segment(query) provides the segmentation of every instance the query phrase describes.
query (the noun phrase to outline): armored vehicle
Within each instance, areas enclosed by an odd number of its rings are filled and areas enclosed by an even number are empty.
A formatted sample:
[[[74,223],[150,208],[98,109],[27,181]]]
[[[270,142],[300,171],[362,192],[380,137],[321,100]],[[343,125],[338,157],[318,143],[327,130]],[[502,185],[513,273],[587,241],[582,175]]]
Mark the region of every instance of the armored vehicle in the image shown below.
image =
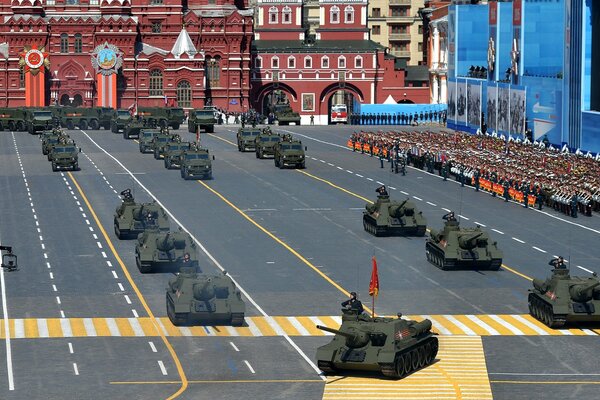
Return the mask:
[[[400,313],[397,318],[370,317],[365,314],[359,314],[354,310],[343,309],[342,324],[338,330],[316,325],[319,329],[336,334],[331,342],[318,348],[316,356],[319,368],[326,373],[336,373],[340,370],[369,371],[379,371],[387,377],[400,378],[429,365],[434,361],[438,350],[438,340],[431,331],[432,324],[430,320],[426,319],[420,322],[402,319]]]
[[[366,205],[366,211],[363,212],[363,226],[366,231],[376,236],[425,236],[427,220],[422,216],[422,212],[418,211],[414,203],[407,199],[400,202],[390,200],[389,195],[379,195],[375,203]]]
[[[71,130],[75,128],[76,126],[83,130],[88,129],[96,130],[102,127],[109,130],[114,109],[106,107],[93,107],[89,108],[77,107],[51,107],[51,108],[60,121],[61,126],[66,127]]]
[[[274,149],[276,144],[281,141],[281,136],[272,133],[271,130],[267,126],[255,139],[255,149],[256,157],[262,159],[268,156],[274,156]]]
[[[147,121],[147,125],[153,127],[157,126],[163,128],[171,127],[174,129],[178,129],[185,118],[185,114],[183,108],[163,107],[140,107],[138,110],[138,114],[143,120]]]
[[[110,126],[112,133],[119,133],[120,131],[125,129],[127,125],[133,118],[128,110],[115,110],[111,119]]]
[[[212,179],[212,164],[208,149],[204,148],[197,148],[193,146],[188,150],[184,151],[181,156],[181,177],[186,180],[197,179]],[[214,160],[214,156],[212,156],[212,160]]]
[[[552,272],[552,276],[545,280],[533,279],[533,289],[531,289],[528,297],[529,311],[531,315],[551,328],[562,328],[566,323],[579,322],[600,322],[600,280],[595,273],[589,277],[572,277],[568,268],[554,268]]]
[[[185,151],[190,149],[192,144],[191,142],[169,142],[166,146],[163,154],[164,158],[164,164],[165,168],[169,169],[174,168],[179,168],[181,165],[181,157],[184,152]]]
[[[135,249],[136,263],[139,270],[143,273],[151,272],[154,269],[161,267],[171,268],[192,267],[197,268],[198,264],[197,245],[188,234],[180,230],[173,232],[162,232],[157,229],[147,229],[142,233],[138,235]],[[184,262],[184,257],[188,260]]]
[[[470,268],[475,269],[481,269],[498,270],[502,263],[502,252],[498,249],[496,241],[492,242],[490,236],[478,226],[471,228],[463,228],[459,227],[459,222],[452,217],[445,222],[444,228],[440,233],[432,229],[430,233],[430,237],[426,243],[426,252],[427,260],[437,267],[444,270]]]
[[[49,153],[54,146],[58,144],[61,138],[65,138],[65,140],[69,140],[69,135],[59,129],[57,130],[47,131],[41,136],[42,140],[42,153],[48,156],[48,161],[50,161]]]
[[[288,166],[304,169],[305,167],[305,148],[303,148],[301,141],[292,139],[288,134],[283,139],[274,146],[274,162],[276,167],[281,168]]]
[[[26,130],[31,134],[36,134],[45,130],[51,129],[55,125],[54,121],[54,117],[52,111],[43,109],[27,109],[25,113]]]
[[[191,111],[188,118],[188,131],[192,133],[196,133],[199,129],[203,129],[209,133],[214,133],[214,126],[217,122],[214,111],[211,109],[196,109]]]
[[[155,135],[152,144],[152,148],[155,159],[159,159],[164,156],[167,146],[171,144],[177,144],[181,143],[181,137],[177,134],[172,135],[167,132],[169,131],[163,130],[160,135]]]
[[[174,325],[225,325],[242,326],[244,322],[245,304],[241,297],[241,293],[232,280],[225,272],[219,275],[198,274],[194,268],[183,267],[178,275],[169,279],[166,295],[166,304],[168,317]]]
[[[133,138],[139,138],[140,130],[149,128],[146,121],[145,121],[140,118],[135,118],[127,122],[123,131],[123,138],[127,140]]]
[[[260,135],[262,132],[259,128],[239,128],[237,135],[237,139],[238,151],[243,152],[247,150],[251,150],[251,151],[255,150],[255,141],[256,137]]]
[[[135,238],[147,229],[157,229],[160,231],[169,231],[169,223],[167,214],[156,202],[144,203],[136,203],[129,188],[121,192],[122,202],[116,209],[114,215],[114,229],[116,236],[120,239],[131,239]]]
[[[26,126],[25,116],[26,112],[26,108],[0,108],[0,131],[7,129],[11,131],[25,131],[27,127]]]
[[[52,171],[56,171],[66,169],[70,169],[74,171],[79,170],[78,159],[78,154],[81,150],[75,146],[74,141],[69,141],[72,143],[63,143],[62,144],[60,140],[49,152],[49,160],[52,166]]]
[[[274,108],[274,113],[279,125],[288,125],[293,122],[296,126],[301,124],[301,118],[299,113],[293,111],[289,105],[275,105]]]
[[[145,128],[140,130],[138,141],[139,141],[139,149],[141,153],[151,152],[152,148],[152,141],[155,136],[161,134],[161,130],[157,128]]]

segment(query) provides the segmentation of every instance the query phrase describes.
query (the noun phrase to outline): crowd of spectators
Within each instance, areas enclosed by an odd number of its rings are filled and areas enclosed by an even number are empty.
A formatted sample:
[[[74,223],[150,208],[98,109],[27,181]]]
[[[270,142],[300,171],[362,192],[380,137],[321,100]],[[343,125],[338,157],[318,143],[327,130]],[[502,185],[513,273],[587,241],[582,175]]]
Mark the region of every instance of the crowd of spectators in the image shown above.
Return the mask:
[[[426,168],[430,172],[436,172],[443,176],[452,175],[464,184],[475,186],[477,190],[482,188],[508,200],[509,192],[514,200],[514,193],[520,193],[517,199],[523,199],[525,206],[534,205],[540,208],[545,205],[577,218],[578,212],[588,216],[592,216],[592,211],[600,212],[600,161],[589,154],[576,154],[554,148],[547,143],[543,143],[504,139],[487,135],[474,135],[451,131],[432,132],[424,131],[356,132],[350,136],[349,144],[356,150],[387,158],[391,161],[398,158],[405,158],[407,163],[421,169]]]
[[[445,125],[447,117],[447,112],[445,111],[432,111],[409,113],[372,113],[350,114],[348,120],[351,125],[406,125],[415,126],[425,124],[436,124]]]

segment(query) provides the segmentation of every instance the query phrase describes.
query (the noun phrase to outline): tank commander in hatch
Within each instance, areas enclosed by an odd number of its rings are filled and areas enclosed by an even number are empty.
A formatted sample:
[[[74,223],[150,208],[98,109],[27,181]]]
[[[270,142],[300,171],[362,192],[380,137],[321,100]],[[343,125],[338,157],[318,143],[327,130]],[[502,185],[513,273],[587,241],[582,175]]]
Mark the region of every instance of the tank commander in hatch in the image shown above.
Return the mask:
[[[183,257],[183,264],[187,264],[190,263],[191,259],[190,261],[190,254],[186,252]]]
[[[376,189],[376,191],[378,194],[378,196],[388,196],[388,193],[386,188],[384,184]]]
[[[357,295],[356,292],[351,292],[350,294],[351,298],[341,303],[342,306],[348,310],[352,310],[357,312],[356,313],[360,315],[364,312],[364,309],[361,301],[357,299]]]
[[[564,259],[562,256],[557,257],[559,258],[553,258],[548,264],[554,267],[554,269],[566,269],[566,267]]]
[[[457,221],[455,215],[453,211],[451,211],[443,216],[442,219],[448,221],[448,222],[455,221],[453,222]]]

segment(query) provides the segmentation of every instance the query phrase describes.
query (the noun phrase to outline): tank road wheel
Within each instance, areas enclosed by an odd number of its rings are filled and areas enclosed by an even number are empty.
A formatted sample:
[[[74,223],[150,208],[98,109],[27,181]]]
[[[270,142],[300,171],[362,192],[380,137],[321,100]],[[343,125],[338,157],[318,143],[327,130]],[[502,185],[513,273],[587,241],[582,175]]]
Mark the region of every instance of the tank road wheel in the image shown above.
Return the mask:
[[[245,321],[244,318],[244,313],[232,313],[231,321],[231,325],[234,326],[243,326]]]
[[[427,356],[425,346],[421,345],[417,350],[418,351],[419,367],[420,368],[422,368],[427,364],[426,359],[427,361]]]
[[[403,364],[404,368],[404,373],[407,375],[411,373],[412,371],[412,353],[407,353],[403,355],[404,360]]]
[[[13,131],[15,131],[15,126],[16,128],[14,121],[9,121],[8,124],[8,130]]]
[[[438,346],[438,340],[435,336],[431,342],[430,341],[431,345],[431,354],[430,352],[431,361],[430,363],[434,361],[437,355],[438,351],[439,344]]]
[[[424,346],[424,366],[430,365],[433,360],[432,353],[432,347],[431,342],[427,342]]]
[[[149,264],[141,263],[140,259],[138,254],[136,254],[136,264],[138,268],[141,273],[146,273],[151,272],[151,267]]]
[[[90,125],[90,129],[95,130],[99,130],[100,128],[100,126],[98,120],[94,119],[93,118],[90,122],[89,127]]]
[[[412,368],[414,372],[415,371],[421,366],[420,354],[417,348],[411,351]]]
[[[68,120],[66,124],[67,129],[69,130],[73,130],[75,126],[74,125],[74,124],[72,120]]]
[[[397,377],[399,378],[405,375],[405,363],[404,356],[402,355],[398,355],[396,356],[395,365],[395,372]]]

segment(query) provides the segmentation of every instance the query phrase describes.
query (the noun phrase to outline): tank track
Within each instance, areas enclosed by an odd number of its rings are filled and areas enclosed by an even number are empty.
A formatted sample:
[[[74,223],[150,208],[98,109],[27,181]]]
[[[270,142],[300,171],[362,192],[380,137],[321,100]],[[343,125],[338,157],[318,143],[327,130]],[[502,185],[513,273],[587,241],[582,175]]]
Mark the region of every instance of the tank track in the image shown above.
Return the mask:
[[[244,317],[244,313],[232,313],[231,321],[231,325],[234,326],[243,326],[245,322]]]
[[[187,324],[188,320],[187,316],[188,315],[179,313],[179,314],[174,312],[174,305],[167,295],[166,298],[166,302],[167,314],[169,319],[172,323],[173,325],[178,326],[184,325]]]
[[[318,368],[324,372],[326,374],[333,374],[337,371],[336,370],[332,362],[328,361],[318,360]]]
[[[400,378],[410,374],[429,365],[434,361],[438,351],[439,346],[437,337],[431,337],[417,344],[417,345],[396,354],[396,357],[394,363],[390,363],[380,364],[382,374],[387,377],[394,378]]]
[[[366,215],[364,216],[363,217],[363,227],[365,231],[377,237],[382,236],[383,236],[385,230],[382,228],[378,228]]]
[[[151,264],[149,263],[142,263],[140,260],[139,255],[136,254],[136,264],[138,268],[138,270],[142,273],[147,273],[151,272],[152,268]]]
[[[552,313],[552,306],[535,295],[536,294],[531,293],[528,298],[529,308],[530,315],[546,325],[551,328],[556,328],[561,329],[566,323],[566,315],[560,315]]]
[[[446,259],[443,251],[435,246],[434,244],[428,241],[426,244],[426,253],[427,261],[442,270],[447,270],[455,268],[455,264],[454,260],[451,261]]]

